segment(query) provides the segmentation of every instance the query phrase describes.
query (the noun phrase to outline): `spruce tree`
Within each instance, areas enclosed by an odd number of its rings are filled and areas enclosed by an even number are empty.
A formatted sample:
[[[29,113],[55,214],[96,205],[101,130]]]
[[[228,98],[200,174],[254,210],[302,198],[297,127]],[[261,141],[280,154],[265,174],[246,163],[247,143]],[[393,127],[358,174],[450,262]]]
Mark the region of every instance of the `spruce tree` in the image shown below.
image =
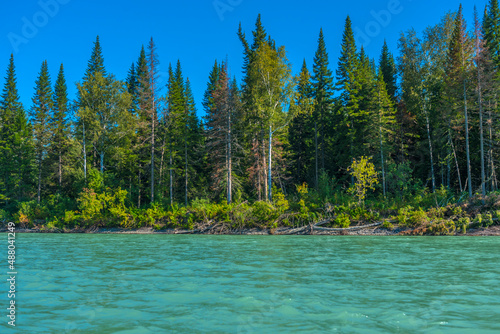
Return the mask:
[[[11,55],[8,67],[3,90],[0,99],[0,170],[1,174],[0,179],[0,201],[8,211],[12,212],[15,208],[16,203],[24,199],[31,194],[29,192],[33,182],[34,152],[32,137],[32,129],[27,119],[25,111],[21,103],[17,88],[17,81],[15,72],[14,57]]]
[[[382,50],[379,62],[379,65],[382,72],[383,78],[387,88],[387,91],[394,104],[396,102],[397,84],[397,71],[393,55],[389,51],[386,40],[384,40],[384,44]]]
[[[486,46],[489,50],[491,57],[496,65],[494,69],[498,70],[500,66],[500,11],[499,7],[498,0],[490,0],[487,6],[487,15],[485,15],[484,20],[483,28],[484,36],[486,42]]]
[[[89,80],[91,76],[100,71],[104,78],[107,74],[104,65],[104,59],[102,53],[102,48],[101,48],[99,36],[97,36],[92,51],[90,59],[89,59],[87,67],[84,78],[84,81]]]
[[[325,123],[327,123],[329,114],[331,111],[333,88],[333,78],[331,70],[328,68],[329,64],[328,56],[322,28],[320,30],[318,41],[318,47],[314,57],[313,70],[313,74],[311,80],[313,88],[312,95],[315,101],[314,107],[315,105],[313,117],[318,131],[319,140],[318,144],[320,148],[317,148],[320,153],[320,160],[316,169],[325,170],[326,140],[326,134],[330,132],[325,127]],[[315,178],[317,181],[318,177],[318,173],[316,173]]]
[[[35,83],[35,93],[32,99],[33,105],[29,112],[33,128],[35,143],[35,151],[38,174],[37,187],[37,200],[40,204],[42,187],[43,169],[45,169],[45,163],[47,156],[51,134],[49,123],[49,118],[52,112],[53,107],[51,81],[48,69],[47,61],[43,61],[39,75]]]
[[[357,71],[359,67],[359,60],[350,18],[349,15],[346,19],[344,29],[341,47],[341,54],[338,61],[338,67],[336,73],[336,89],[340,92],[339,101],[339,114],[336,121],[338,125],[337,131],[338,135],[335,142],[336,147],[343,147],[335,153],[341,167],[345,168],[350,165],[352,160],[356,154],[355,150],[356,132],[354,126],[354,116],[358,111],[360,85],[357,81]]]
[[[468,99],[467,84],[472,56],[472,46],[466,30],[466,25],[462,13],[462,6],[460,5],[458,13],[456,15],[453,33],[450,43],[446,72],[450,95],[453,99],[453,105],[463,110],[465,135],[466,163],[469,198],[471,198],[473,193],[472,184],[472,177],[470,151],[469,124]]]
[[[309,181],[314,175],[314,183],[317,188],[319,172],[317,142],[318,142],[317,129],[318,124],[312,117],[314,107],[313,92],[310,73],[307,68],[306,62],[304,59],[296,88],[297,94],[293,108],[295,109],[293,118],[290,124],[288,133],[291,153],[291,173],[296,184],[302,184]]]
[[[52,136],[51,149],[52,155],[56,157],[58,191],[62,191],[63,173],[64,155],[67,149],[69,141],[68,137],[70,132],[68,126],[68,103],[69,103],[67,91],[67,86],[65,78],[63,65],[61,63],[54,89],[53,100],[53,107],[50,121]]]

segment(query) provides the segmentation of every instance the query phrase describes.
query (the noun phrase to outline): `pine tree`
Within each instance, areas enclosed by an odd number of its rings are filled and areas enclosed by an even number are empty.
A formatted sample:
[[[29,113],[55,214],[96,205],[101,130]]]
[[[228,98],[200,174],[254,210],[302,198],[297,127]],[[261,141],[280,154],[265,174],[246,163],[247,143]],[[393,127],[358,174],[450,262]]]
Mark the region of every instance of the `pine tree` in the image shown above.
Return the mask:
[[[495,70],[498,70],[500,66],[500,11],[499,7],[498,0],[490,0],[487,7],[487,15],[485,15],[483,29],[486,45],[495,64]]]
[[[290,123],[289,132],[289,140],[291,152],[291,159],[293,162],[291,165],[291,173],[296,184],[302,184],[309,181],[309,179],[314,173],[314,185],[318,185],[319,166],[318,163],[318,149],[317,122],[313,121],[312,115],[314,107],[311,79],[305,60],[304,60],[297,84],[297,95],[293,106],[294,112],[294,117]]]
[[[387,89],[387,91],[391,98],[394,104],[396,102],[397,84],[397,71],[393,55],[389,51],[386,40],[384,40],[384,44],[382,50],[379,63],[382,73]]]
[[[35,84],[35,93],[32,99],[33,105],[29,112],[32,123],[35,142],[35,150],[38,174],[37,200],[40,204],[42,187],[42,170],[44,169],[49,147],[51,137],[51,133],[49,123],[49,118],[52,112],[53,107],[51,81],[48,69],[47,61],[43,61],[40,72]]]
[[[133,101],[135,101],[138,120],[137,127],[137,137],[134,149],[137,159],[136,163],[137,167],[136,171],[137,179],[137,207],[141,207],[144,198],[149,192],[142,188],[148,183],[147,177],[146,179],[148,173],[143,169],[150,163],[150,154],[148,142],[149,142],[150,134],[149,126],[151,123],[150,115],[148,111],[150,107],[148,103],[151,89],[148,77],[148,66],[146,58],[146,52],[144,46],[142,46],[138,60],[134,67],[135,69],[135,88],[133,96]]]
[[[105,79],[107,74],[104,65],[104,60],[100,43],[99,36],[97,36],[92,49],[91,56],[88,62],[86,71],[80,89],[77,90],[77,107],[79,111],[79,116],[77,120],[77,131],[82,142],[82,150],[85,184],[87,181],[88,159],[88,155],[91,149],[92,151],[90,166],[97,167],[99,163],[99,159],[97,156],[97,149],[98,143],[96,142],[97,138],[96,131],[98,131],[96,127],[95,117],[88,112],[94,108],[95,110],[95,104],[92,96],[88,94],[86,100],[82,99],[81,93],[87,89],[87,93],[91,87],[88,83],[95,80],[98,73],[102,79]]]
[[[58,191],[62,192],[63,172],[64,156],[68,147],[70,132],[68,126],[68,102],[67,86],[65,78],[63,65],[61,63],[54,89],[54,93],[52,98],[53,102],[53,106],[52,113],[50,117],[51,137],[52,135],[51,146],[51,154],[56,157],[57,173],[56,171],[57,179]]]
[[[446,72],[448,81],[448,85],[451,89],[451,93],[454,99],[453,105],[457,106],[461,105],[463,108],[465,136],[466,162],[469,198],[472,198],[472,182],[469,135],[468,108],[467,82],[469,73],[468,73],[472,55],[471,44],[466,31],[466,25],[462,15],[462,7],[461,4],[455,19],[455,25],[450,45]]]
[[[360,67],[358,55],[351,22],[349,15],[346,19],[341,46],[341,55],[338,62],[338,68],[336,72],[336,88],[340,93],[339,100],[340,114],[336,121],[338,125],[337,133],[339,134],[335,141],[335,147],[342,147],[342,150],[337,150],[336,155],[340,165],[345,168],[351,164],[351,161],[358,152],[355,152],[356,136],[356,131],[354,125],[356,112],[357,114],[359,110],[359,100],[361,96],[359,92],[361,88],[358,81],[357,72]]]
[[[229,77],[227,71],[227,63],[222,63],[217,69],[213,69],[210,74],[209,83],[214,79],[213,73],[217,72],[217,81],[207,87],[207,92],[211,91],[211,99],[212,103],[211,107],[207,109],[207,114],[205,118],[206,143],[211,182],[210,189],[217,197],[225,195],[228,204],[232,202],[232,196],[234,188],[238,183],[234,173],[234,154],[236,146],[236,139],[233,125],[235,121],[236,107],[233,94]]]
[[[85,81],[90,79],[95,73],[100,72],[104,78],[107,74],[104,65],[104,59],[102,53],[102,48],[101,48],[99,36],[97,36],[92,50],[91,57],[88,62],[87,69],[83,80]]]
[[[11,55],[8,67],[3,90],[0,99],[0,169],[1,175],[0,180],[0,201],[9,212],[15,209],[16,202],[21,201],[30,195],[29,191],[31,187],[33,178],[34,150],[32,138],[32,130],[25,113],[18,94],[15,70],[14,59],[13,55]]]
[[[326,138],[327,129],[325,129],[325,124],[331,111],[333,88],[332,84],[333,82],[332,71],[328,68],[329,64],[328,55],[324,39],[323,31],[321,28],[320,31],[318,41],[318,47],[314,58],[313,71],[313,75],[311,79],[313,90],[312,94],[315,102],[314,107],[314,112],[313,117],[319,132],[319,148],[315,148],[320,152],[321,157],[320,161],[317,161],[316,171],[319,169],[324,170],[325,168],[326,142]],[[314,179],[318,181],[318,172],[317,171]]]

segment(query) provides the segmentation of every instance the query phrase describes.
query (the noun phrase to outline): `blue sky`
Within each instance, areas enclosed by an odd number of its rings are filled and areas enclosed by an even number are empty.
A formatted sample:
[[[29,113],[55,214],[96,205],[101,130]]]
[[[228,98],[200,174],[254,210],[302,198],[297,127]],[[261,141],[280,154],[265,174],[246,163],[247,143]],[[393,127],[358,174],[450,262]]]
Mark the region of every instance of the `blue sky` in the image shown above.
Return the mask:
[[[0,20],[0,83],[2,88],[10,54],[14,53],[19,92],[25,108],[29,108],[34,91],[34,83],[43,60],[47,60],[53,84],[60,64],[64,63],[70,98],[75,98],[75,83],[83,77],[95,37],[100,36],[106,68],[119,79],[125,79],[131,63],[136,61],[142,44],[146,45],[152,36],[157,44],[160,63],[161,78],[166,84],[168,64],[181,60],[184,77],[190,79],[200,115],[202,115],[201,100],[210,70],[215,60],[228,59],[231,73],[241,79],[242,47],[236,35],[240,21],[249,39],[258,13],[262,14],[263,26],[279,45],[285,45],[295,74],[299,71],[304,57],[311,69],[320,27],[323,27],[332,71],[336,69],[345,18],[350,14],[357,37],[358,46],[362,43],[370,57],[378,58],[385,37],[392,52],[397,54],[397,42],[400,32],[412,28],[420,32],[426,27],[437,23],[446,12],[458,9],[459,1],[401,0],[355,0],[347,1],[311,0],[307,1],[225,0],[158,1],[154,0],[23,0],[19,1],[5,1],[2,5]],[[471,28],[474,4],[483,13],[487,0],[463,1],[465,17]]]

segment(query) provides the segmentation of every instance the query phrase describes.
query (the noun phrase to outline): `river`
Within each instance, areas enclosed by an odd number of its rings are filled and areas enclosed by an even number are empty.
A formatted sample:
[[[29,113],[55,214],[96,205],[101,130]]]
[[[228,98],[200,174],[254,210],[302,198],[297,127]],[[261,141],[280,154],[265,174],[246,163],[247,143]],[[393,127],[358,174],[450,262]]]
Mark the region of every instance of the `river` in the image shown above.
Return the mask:
[[[21,333],[307,333],[500,333],[500,238],[446,237],[216,236],[72,234],[17,234],[17,313],[16,330]],[[4,315],[0,329],[7,328],[7,319]],[[7,306],[6,293],[2,293],[2,305]]]

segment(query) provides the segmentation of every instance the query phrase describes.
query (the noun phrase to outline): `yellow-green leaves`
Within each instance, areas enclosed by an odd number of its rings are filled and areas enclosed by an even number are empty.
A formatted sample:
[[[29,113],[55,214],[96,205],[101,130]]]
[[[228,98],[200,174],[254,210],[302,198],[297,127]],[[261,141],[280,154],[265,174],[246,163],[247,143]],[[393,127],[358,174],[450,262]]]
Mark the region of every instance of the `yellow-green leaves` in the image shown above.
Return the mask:
[[[377,173],[374,165],[369,158],[363,156],[359,160],[353,159],[352,165],[348,168],[348,172],[355,178],[355,183],[349,188],[349,192],[357,197],[359,204],[363,203],[366,197],[367,190],[374,190],[377,183],[378,185]]]

